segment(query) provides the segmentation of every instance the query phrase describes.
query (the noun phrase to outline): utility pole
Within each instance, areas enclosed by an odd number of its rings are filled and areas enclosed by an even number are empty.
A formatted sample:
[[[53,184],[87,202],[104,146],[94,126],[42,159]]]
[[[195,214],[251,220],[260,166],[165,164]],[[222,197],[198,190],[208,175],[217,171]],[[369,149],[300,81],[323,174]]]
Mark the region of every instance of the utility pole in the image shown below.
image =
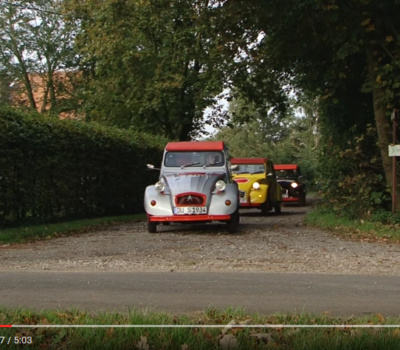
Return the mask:
[[[393,124],[393,143],[392,147],[396,147],[395,151],[393,152],[392,153],[392,213],[395,214],[396,204],[396,189],[397,185],[396,162],[396,156],[398,156],[398,148],[400,148],[396,146],[397,138],[397,122],[399,119],[399,111],[398,109],[394,109],[391,116],[391,120]],[[390,151],[389,154],[390,156]]]

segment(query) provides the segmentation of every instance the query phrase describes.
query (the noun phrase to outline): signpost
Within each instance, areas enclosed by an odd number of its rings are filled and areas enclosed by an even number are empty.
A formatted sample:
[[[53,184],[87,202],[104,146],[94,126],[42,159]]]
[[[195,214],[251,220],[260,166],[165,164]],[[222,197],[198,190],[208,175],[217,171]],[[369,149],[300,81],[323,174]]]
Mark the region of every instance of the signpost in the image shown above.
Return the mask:
[[[396,200],[396,185],[397,187],[396,181],[397,183],[396,176],[396,157],[400,155],[400,145],[396,145],[397,137],[396,133],[397,127],[397,122],[399,119],[399,111],[398,109],[394,109],[391,115],[391,120],[393,123],[393,144],[389,146],[389,156],[393,157],[392,166],[392,213],[395,214]]]

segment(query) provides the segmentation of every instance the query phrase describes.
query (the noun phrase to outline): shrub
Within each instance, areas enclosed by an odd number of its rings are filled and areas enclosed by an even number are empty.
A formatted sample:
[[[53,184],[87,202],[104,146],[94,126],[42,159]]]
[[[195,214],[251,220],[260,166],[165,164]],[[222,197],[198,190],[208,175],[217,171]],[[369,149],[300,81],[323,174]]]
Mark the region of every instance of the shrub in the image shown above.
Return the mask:
[[[368,213],[376,211],[378,209],[387,209],[390,202],[390,192],[386,185],[383,174],[383,169],[376,144],[376,131],[373,127],[369,125],[365,134],[358,136],[353,136],[352,140],[343,145],[335,144],[326,144],[320,158],[320,168],[323,176],[320,181],[322,185],[321,190],[324,205],[334,211],[336,214],[351,217],[367,217]]]
[[[137,213],[143,211],[143,196],[145,187],[156,179],[156,173],[147,172],[146,163],[151,162],[156,164],[161,161],[162,151],[166,140],[143,134],[79,121],[61,120],[36,114],[26,114],[7,108],[1,108],[0,116],[0,225],[18,224],[27,220],[37,222],[45,222],[62,219]]]

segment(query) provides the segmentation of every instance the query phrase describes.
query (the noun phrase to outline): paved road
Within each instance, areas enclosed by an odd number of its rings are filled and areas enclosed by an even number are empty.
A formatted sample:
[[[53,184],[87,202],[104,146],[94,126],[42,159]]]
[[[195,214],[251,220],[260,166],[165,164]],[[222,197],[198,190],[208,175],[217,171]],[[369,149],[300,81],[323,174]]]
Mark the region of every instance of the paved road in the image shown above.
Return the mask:
[[[0,305],[11,307],[19,306],[35,309],[77,308],[93,311],[112,311],[125,312],[133,308],[164,311],[176,314],[203,311],[208,307],[224,309],[229,306],[245,308],[249,312],[256,312],[266,314],[288,312],[327,312],[336,316],[360,316],[373,313],[396,316],[400,316],[400,278],[396,276],[384,276],[270,273],[256,272],[251,273],[241,272],[228,273],[182,272],[62,272],[2,271],[0,275]]]

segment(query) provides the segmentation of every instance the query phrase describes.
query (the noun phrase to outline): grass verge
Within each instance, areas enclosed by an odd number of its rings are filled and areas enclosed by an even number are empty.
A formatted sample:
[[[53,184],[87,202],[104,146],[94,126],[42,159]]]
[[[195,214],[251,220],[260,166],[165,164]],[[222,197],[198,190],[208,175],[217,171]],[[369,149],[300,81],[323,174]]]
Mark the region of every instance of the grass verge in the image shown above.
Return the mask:
[[[37,312],[19,309],[12,311],[2,308],[0,312],[1,323],[5,325],[15,325],[15,328],[2,328],[0,340],[7,349],[20,349],[21,345],[14,342],[24,342],[29,349],[177,349],[185,350],[212,349],[350,349],[398,349],[400,341],[400,318],[386,318],[379,314],[361,318],[353,318],[343,319],[330,317],[326,315],[298,314],[278,314],[270,316],[263,316],[256,314],[249,315],[243,310],[228,309],[223,311],[210,309],[198,314],[177,316],[160,313],[147,313],[133,310],[127,315],[111,313],[92,315],[83,311],[57,311]]]
[[[17,243],[23,243],[29,241],[47,239],[68,234],[88,232],[99,228],[121,223],[125,222],[142,221],[146,218],[145,214],[138,214],[134,215],[120,216],[98,218],[72,221],[60,223],[26,226],[4,229],[0,230],[0,243],[4,244]]]
[[[315,208],[308,213],[305,218],[305,223],[308,225],[331,230],[340,235],[355,239],[360,239],[364,241],[400,242],[400,224],[384,224],[379,222],[375,222],[362,219],[351,219],[344,217],[337,216],[336,214],[319,208]]]

